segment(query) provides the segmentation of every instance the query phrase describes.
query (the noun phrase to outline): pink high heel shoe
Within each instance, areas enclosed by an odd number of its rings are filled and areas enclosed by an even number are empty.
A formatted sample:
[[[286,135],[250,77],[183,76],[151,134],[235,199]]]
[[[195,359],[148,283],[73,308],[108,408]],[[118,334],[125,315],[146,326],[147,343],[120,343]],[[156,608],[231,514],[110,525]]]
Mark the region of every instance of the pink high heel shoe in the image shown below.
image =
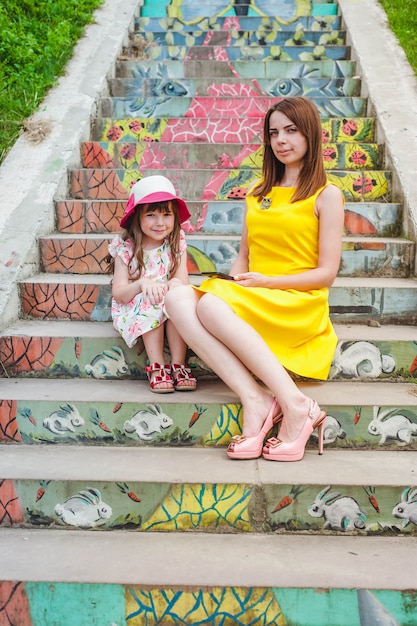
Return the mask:
[[[327,413],[321,410],[316,401],[311,400],[310,407],[306,421],[297,439],[291,442],[284,442],[277,438],[269,438],[263,448],[263,458],[267,460],[282,461],[297,461],[302,459],[304,455],[306,445],[309,438],[313,431],[318,427],[318,439],[319,455],[323,454],[324,423]]]
[[[237,435],[233,437],[227,449],[227,455],[233,459],[250,459],[257,458],[261,456],[263,444],[268,432],[272,429],[273,425],[279,422],[282,418],[282,414],[279,410],[277,401],[274,397],[273,402],[262,427],[261,431],[255,437],[247,437],[243,435]]]

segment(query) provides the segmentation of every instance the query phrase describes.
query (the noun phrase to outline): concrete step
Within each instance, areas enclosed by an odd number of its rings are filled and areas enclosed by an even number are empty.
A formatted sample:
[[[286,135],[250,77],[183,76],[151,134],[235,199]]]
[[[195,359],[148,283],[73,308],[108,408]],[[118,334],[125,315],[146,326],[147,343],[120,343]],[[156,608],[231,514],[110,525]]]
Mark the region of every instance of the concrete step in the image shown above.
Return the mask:
[[[5,376],[64,378],[100,378],[143,379],[146,360],[142,342],[129,349],[110,323],[67,320],[46,321],[30,320],[19,320],[3,330],[0,336],[0,361]],[[330,379],[343,381],[354,380],[389,380],[401,382],[415,380],[417,354],[414,328],[410,326],[352,324],[352,325],[335,324],[335,330],[339,340],[330,374]],[[190,359],[197,377],[208,379],[216,378],[200,359],[191,355]]]
[[[259,144],[253,144],[249,146],[228,143],[218,144],[167,142],[148,142],[144,141],[135,143],[109,142],[93,142],[89,141],[83,143],[81,147],[82,166],[87,167],[93,167],[139,169],[146,167],[150,164],[158,164],[162,163],[168,168],[182,167],[186,168],[191,164],[198,165],[204,169],[235,169],[242,166],[262,168],[263,145]],[[334,169],[360,171],[365,168],[373,170],[383,166],[383,147],[373,143],[361,143],[323,143],[323,159],[326,171]]]
[[[100,201],[68,199],[56,202],[55,209],[58,232],[69,234],[116,232],[120,226],[120,220],[125,210],[125,202],[114,200]],[[402,228],[402,205],[398,203],[370,202],[346,202],[345,207],[345,235],[358,236],[363,235],[385,237],[400,237]],[[240,234],[242,229],[244,206],[244,200],[222,201],[216,200],[206,201],[188,201],[187,204],[192,216],[187,224],[182,225],[187,234],[195,233]]]
[[[280,463],[258,459],[239,462],[230,460],[222,449],[190,448],[186,450],[177,448],[72,446],[35,446],[22,444],[2,446],[0,460],[0,496],[2,503],[13,502],[7,518],[2,520],[2,525],[15,526],[117,530],[180,532],[199,530],[215,532],[300,534],[341,533],[347,532],[353,535],[416,535],[415,518],[412,502],[416,491],[417,456],[411,451],[328,450],[320,457],[315,450],[307,450],[301,463]]]
[[[276,46],[262,45],[240,46],[208,45],[193,46],[181,45],[176,46],[162,45],[154,45],[150,43],[142,50],[145,60],[161,61],[166,60],[228,60],[232,62],[240,60],[249,60],[261,62],[293,60],[346,60],[351,58],[351,49],[349,45],[314,45],[290,45]]]
[[[10,378],[2,381],[2,399],[0,403],[0,441],[4,443],[47,444],[90,446],[94,445],[135,447],[139,446],[187,448],[194,447],[225,447],[232,436],[241,433],[241,408],[237,397],[220,381],[199,381],[198,391],[187,394],[167,394],[159,398],[150,391],[147,381],[75,379],[53,379]],[[324,432],[324,449],[385,450],[400,451],[417,449],[417,390],[414,382],[344,382],[330,381],[325,383],[313,383],[299,382],[300,388],[308,395],[315,398],[327,414]],[[307,448],[313,450],[317,449],[317,432],[312,435]],[[157,420],[157,406],[165,417]],[[136,431],[129,427],[134,422],[137,426]],[[147,429],[144,424],[146,419],[150,420]]]
[[[227,30],[211,29],[200,30],[193,26],[186,30],[160,30],[156,31],[148,29],[132,35],[131,46],[136,44],[156,46],[184,46],[190,49],[196,46],[225,46],[229,47],[258,46],[304,46],[325,45],[340,46],[346,44],[346,31],[341,29],[323,33],[321,30],[311,30],[304,28],[301,24],[290,30],[281,31],[256,29],[252,31],[231,28]],[[129,46],[124,49],[123,54],[129,56]]]
[[[236,117],[232,113],[228,116],[196,117],[134,117],[121,119],[113,118],[94,118],[92,122],[91,140],[95,141],[112,142],[135,142],[139,141],[169,143],[175,142],[184,143],[244,144],[263,143],[263,117]],[[347,115],[339,118],[322,117],[323,137],[323,143],[375,143],[375,120],[371,118],[360,118]]]
[[[110,321],[111,292],[110,277],[102,274],[55,274],[41,273],[21,281],[19,286],[23,316],[35,319],[64,319],[100,321]],[[417,322],[417,282],[414,278],[406,279],[387,277],[383,278],[367,277],[344,277],[338,276],[331,288],[329,295],[330,313],[332,320],[341,323],[405,324],[414,326]],[[194,276],[189,277],[193,283],[199,282],[199,278]],[[197,271],[194,262],[190,268]]]
[[[260,63],[250,60],[236,60],[231,67],[228,60],[196,60],[190,59],[180,60],[168,59],[161,64],[147,59],[130,59],[120,58],[116,61],[114,73],[119,78],[130,78],[139,76],[144,73],[151,78],[160,76],[162,68],[172,78],[197,78],[206,77],[217,78],[266,79],[306,77],[320,76],[329,78],[346,77],[352,77],[356,75],[356,62],[350,59],[338,60],[326,59],[322,60],[318,59],[304,60],[301,66],[299,60],[288,60],[282,61],[277,59],[270,63]]]
[[[298,77],[286,78],[278,77],[273,80],[255,78],[242,82],[242,78],[229,78],[220,84],[218,80],[210,77],[176,79],[166,76],[164,71],[159,77],[149,78],[143,70],[143,76],[139,75],[134,78],[122,78],[108,79],[109,97],[149,97],[163,94],[171,96],[213,96],[220,87],[225,96],[229,90],[230,95],[267,95],[275,97],[286,97],[292,94],[305,95],[309,97],[323,95],[338,97],[352,97],[361,95],[361,80],[357,77],[330,78],[325,80],[321,77]]]
[[[135,21],[133,33],[147,32],[168,31],[173,30],[174,32],[185,30],[191,26],[194,30],[206,31],[212,28],[226,32],[230,29],[240,29],[244,31],[253,31],[258,30],[262,32],[293,30],[298,27],[313,31],[330,32],[341,28],[341,16],[329,16],[323,19],[309,15],[297,16],[290,20],[286,20],[276,16],[251,16],[239,15],[223,17],[222,15],[216,15],[212,17],[197,17],[189,27],[181,20],[175,17],[162,18],[138,17]]]
[[[104,97],[100,99],[98,110],[98,117],[118,117],[122,118],[141,117],[149,118],[154,117],[235,117],[246,116],[252,118],[264,117],[265,113],[276,101],[276,96],[248,95],[231,95],[198,96],[192,97],[184,96],[157,96],[147,97],[133,96],[129,98],[112,98]],[[367,99],[363,97],[349,97],[311,96],[317,107],[322,117],[365,117],[367,113]]]
[[[156,168],[147,167],[146,171],[155,174],[161,174],[171,179],[179,194],[188,201],[203,200],[232,200],[244,198],[249,185],[260,177],[262,170],[246,167],[231,170],[195,169],[163,169],[158,163]],[[131,184],[142,177],[144,170],[107,168],[77,168],[69,170],[69,195],[76,199],[127,200]],[[393,201],[391,183],[393,173],[389,170],[364,170],[356,173],[344,170],[328,170],[328,179],[341,188],[346,201],[378,201],[389,202]]]
[[[413,275],[415,243],[404,238],[354,237],[344,237],[339,276],[363,276],[371,275],[376,277],[405,278]],[[86,274],[105,272],[107,265],[108,245],[114,235],[109,233],[99,234],[65,234],[57,233],[39,240],[42,270],[51,273],[63,273]],[[213,269],[213,264],[220,271],[229,271],[231,265],[239,252],[240,236],[225,235],[191,234],[187,236],[188,243],[189,271],[201,271]]]
[[[249,3],[237,7],[230,5],[228,9],[223,3],[211,3],[204,5],[203,9],[195,3],[169,6],[159,6],[147,3],[141,7],[140,17],[176,18],[187,21],[201,20],[202,16],[209,18],[219,15],[234,17],[238,15],[259,17],[259,7],[252,8]],[[337,15],[337,4],[313,2],[309,7],[313,15],[321,16],[326,15]],[[298,13],[303,11],[299,11],[296,3],[290,1],[281,5],[279,10],[280,18],[289,20],[297,17]],[[262,14],[269,16],[274,16],[277,12],[276,4],[269,2],[265,2],[258,0],[257,3],[261,8]]]

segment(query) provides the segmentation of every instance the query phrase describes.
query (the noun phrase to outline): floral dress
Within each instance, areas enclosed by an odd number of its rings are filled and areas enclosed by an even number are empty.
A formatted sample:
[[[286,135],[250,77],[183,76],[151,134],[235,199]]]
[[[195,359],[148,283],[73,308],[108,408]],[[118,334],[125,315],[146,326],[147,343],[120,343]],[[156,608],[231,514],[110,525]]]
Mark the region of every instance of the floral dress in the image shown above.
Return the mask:
[[[128,346],[132,347],[140,336],[164,323],[167,319],[164,303],[154,305],[147,302],[143,302],[142,293],[138,293],[128,304],[120,304],[112,297],[111,313],[114,327],[120,334]],[[166,239],[160,247],[150,250],[144,250],[144,260],[145,268],[141,276],[163,283],[167,282],[170,278],[170,272],[172,265],[172,256],[171,247]],[[116,235],[109,245],[109,253],[113,258],[120,257],[125,264],[129,266],[130,272],[134,275],[137,268],[137,262],[133,255],[134,246],[132,239],[123,240],[120,235]],[[183,255],[186,251],[185,233],[181,230],[180,237],[180,254]]]

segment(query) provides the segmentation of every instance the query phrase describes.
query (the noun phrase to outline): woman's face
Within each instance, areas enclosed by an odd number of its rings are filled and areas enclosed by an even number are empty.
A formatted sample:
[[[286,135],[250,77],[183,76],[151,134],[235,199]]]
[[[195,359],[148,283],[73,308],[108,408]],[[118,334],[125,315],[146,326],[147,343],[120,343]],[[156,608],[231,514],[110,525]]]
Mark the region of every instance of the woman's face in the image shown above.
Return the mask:
[[[298,129],[296,125],[283,113],[279,111],[274,111],[271,115],[269,121],[269,137],[272,150],[277,159],[286,166],[301,166],[302,162],[307,151],[307,139]]]
[[[142,247],[145,249],[152,249],[160,246],[163,242],[173,231],[175,223],[175,217],[172,209],[168,207],[161,209],[151,205],[146,205],[140,209],[139,221],[142,234]]]

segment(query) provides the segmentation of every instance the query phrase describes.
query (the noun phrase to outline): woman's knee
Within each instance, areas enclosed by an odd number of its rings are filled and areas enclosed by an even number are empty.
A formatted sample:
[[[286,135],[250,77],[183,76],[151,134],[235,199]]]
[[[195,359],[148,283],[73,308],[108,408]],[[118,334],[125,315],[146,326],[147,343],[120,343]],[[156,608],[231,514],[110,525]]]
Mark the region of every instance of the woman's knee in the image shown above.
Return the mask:
[[[175,316],[176,313],[184,310],[184,308],[192,308],[196,306],[196,297],[193,289],[189,286],[183,285],[170,290],[165,294],[164,301],[165,307],[167,312],[170,317]]]

